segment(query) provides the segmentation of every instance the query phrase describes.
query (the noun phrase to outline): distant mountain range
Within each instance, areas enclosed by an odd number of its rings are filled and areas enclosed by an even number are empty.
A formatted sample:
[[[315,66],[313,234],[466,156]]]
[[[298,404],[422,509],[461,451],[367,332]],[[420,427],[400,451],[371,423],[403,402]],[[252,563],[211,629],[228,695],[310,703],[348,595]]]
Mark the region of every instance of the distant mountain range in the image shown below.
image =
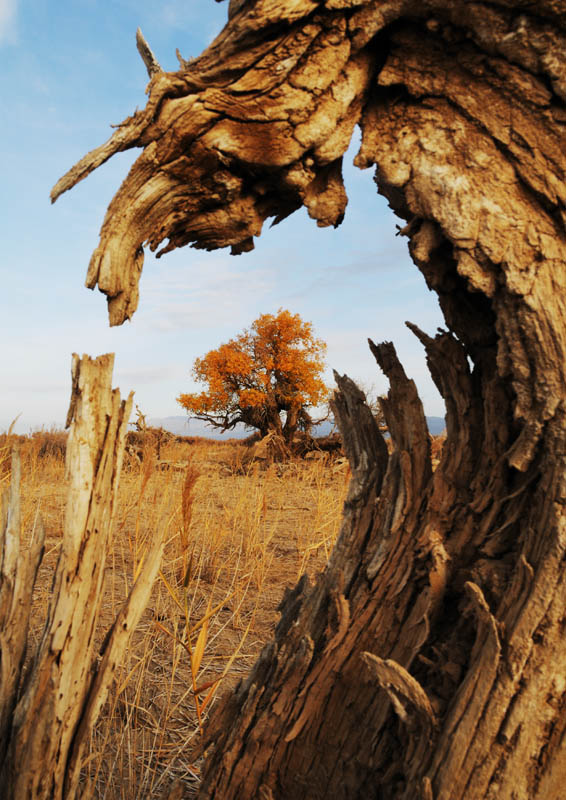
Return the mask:
[[[217,429],[210,427],[204,422],[194,419],[189,419],[185,416],[171,416],[163,418],[153,418],[149,420],[149,426],[160,427],[177,435],[196,436],[214,439],[245,438],[254,432],[241,425],[236,426],[234,430],[222,433]],[[445,428],[445,421],[443,417],[427,416],[426,418],[429,430],[432,435],[437,435],[443,432]],[[327,421],[317,426],[314,430],[314,436],[326,436],[334,430],[333,424]]]

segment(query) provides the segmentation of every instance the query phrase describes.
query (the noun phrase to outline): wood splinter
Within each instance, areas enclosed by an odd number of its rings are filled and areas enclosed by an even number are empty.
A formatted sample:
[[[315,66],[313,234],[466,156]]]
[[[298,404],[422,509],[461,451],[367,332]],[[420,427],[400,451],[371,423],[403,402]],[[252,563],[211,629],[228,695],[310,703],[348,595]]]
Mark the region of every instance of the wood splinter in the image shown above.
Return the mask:
[[[151,49],[140,28],[138,26],[136,33],[136,46],[146,68],[150,79],[156,74],[163,71],[163,70]]]
[[[407,703],[415,710],[420,718],[425,720],[432,727],[436,726],[436,718],[428,696],[420,684],[403,666],[391,659],[384,660],[368,652],[362,652],[362,659],[377,682],[388,694],[393,704],[395,711],[403,722],[407,722],[409,718]]]

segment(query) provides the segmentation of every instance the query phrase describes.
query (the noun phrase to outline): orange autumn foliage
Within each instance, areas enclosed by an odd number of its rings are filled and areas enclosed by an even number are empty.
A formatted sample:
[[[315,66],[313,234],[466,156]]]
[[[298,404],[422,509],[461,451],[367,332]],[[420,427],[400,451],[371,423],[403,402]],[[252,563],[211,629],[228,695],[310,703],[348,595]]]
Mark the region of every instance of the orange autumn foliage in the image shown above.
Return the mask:
[[[289,442],[297,430],[310,430],[312,420],[307,409],[324,401],[328,391],[320,376],[324,368],[325,342],[314,337],[311,323],[303,321],[300,316],[280,308],[276,315],[264,314],[254,321],[251,328],[195,361],[192,372],[196,381],[207,386],[206,390],[199,393],[180,394],[178,401],[191,415],[223,430],[233,429],[239,422],[257,430],[264,436],[271,431],[283,436]]]

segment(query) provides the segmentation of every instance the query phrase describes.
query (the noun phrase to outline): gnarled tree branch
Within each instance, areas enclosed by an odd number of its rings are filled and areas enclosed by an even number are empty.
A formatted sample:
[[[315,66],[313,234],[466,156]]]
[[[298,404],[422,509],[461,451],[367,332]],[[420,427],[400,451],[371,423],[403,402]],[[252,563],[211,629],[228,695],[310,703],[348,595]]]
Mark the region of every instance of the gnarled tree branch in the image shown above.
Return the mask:
[[[433,337],[411,327],[425,348],[430,371],[447,405],[447,442],[433,474],[422,404],[389,344],[371,347],[392,386],[384,407],[394,447],[388,459],[354,389],[342,378],[336,404],[354,469],[340,536],[325,572],[312,588],[305,579],[283,602],[281,626],[249,676],[215,712],[203,742],[210,747],[200,797],[362,798],[461,800],[562,797],[566,765],[563,681],[559,679],[566,656],[566,602],[564,512],[566,497],[566,110],[566,11],[563,0],[472,2],[393,0],[288,0],[240,0],[230,4],[228,24],[208,49],[178,72],[154,76],[146,109],[125,122],[109,143],[80,162],[54,189],[55,197],[116,151],[134,145],[145,148],[109,207],[86,281],[107,293],[111,324],[119,324],[135,311],[144,245],[162,253],[186,244],[207,249],[230,246],[235,254],[250,250],[266,219],[280,220],[303,205],[319,225],[339,225],[347,206],[340,165],[356,123],[363,132],[357,166],[374,167],[377,187],[403,221],[412,257],[439,298],[447,329]],[[362,667],[367,652],[376,655],[381,684],[396,682],[395,701],[408,694],[435,726],[400,725],[388,696]]]

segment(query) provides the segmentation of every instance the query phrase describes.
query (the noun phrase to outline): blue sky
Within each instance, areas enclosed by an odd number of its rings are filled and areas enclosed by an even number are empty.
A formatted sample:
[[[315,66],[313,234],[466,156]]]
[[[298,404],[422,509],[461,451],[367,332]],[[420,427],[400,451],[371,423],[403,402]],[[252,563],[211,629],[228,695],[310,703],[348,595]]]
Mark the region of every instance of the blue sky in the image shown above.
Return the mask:
[[[20,413],[19,432],[63,422],[69,399],[71,353],[116,353],[114,383],[124,394],[134,389],[137,403],[150,418],[183,414],[175,396],[195,388],[189,373],[194,359],[246,328],[258,315],[284,307],[312,322],[316,333],[328,343],[329,383],[332,367],[382,394],[388,387],[367,348],[366,339],[393,340],[408,374],[416,380],[428,415],[443,415],[443,404],[427,373],[422,347],[403,324],[408,318],[432,335],[443,321],[435,298],[408,256],[406,240],[395,236],[396,219],[376,190],[371,169],[363,172],[352,167],[355,143],[345,158],[345,178],[349,201],[345,222],[337,229],[319,229],[303,210],[263,234],[252,253],[232,258],[226,250],[209,253],[185,248],[157,260],[146,250],[139,308],[132,321],[118,328],[108,328],[105,297],[83,287],[86,270],[107,205],[139,151],[119,154],[51,206],[48,193],[55,182],[78,158],[110,137],[111,127],[145,104],[147,74],[135,46],[135,30],[140,25],[164,70],[177,69],[176,46],[186,59],[201,52],[223,26],[228,5],[207,0],[117,0],[111,3],[100,0],[0,0],[0,92],[4,120],[0,133],[2,172],[2,212],[0,216],[2,288],[2,391],[0,395],[0,432]]]

